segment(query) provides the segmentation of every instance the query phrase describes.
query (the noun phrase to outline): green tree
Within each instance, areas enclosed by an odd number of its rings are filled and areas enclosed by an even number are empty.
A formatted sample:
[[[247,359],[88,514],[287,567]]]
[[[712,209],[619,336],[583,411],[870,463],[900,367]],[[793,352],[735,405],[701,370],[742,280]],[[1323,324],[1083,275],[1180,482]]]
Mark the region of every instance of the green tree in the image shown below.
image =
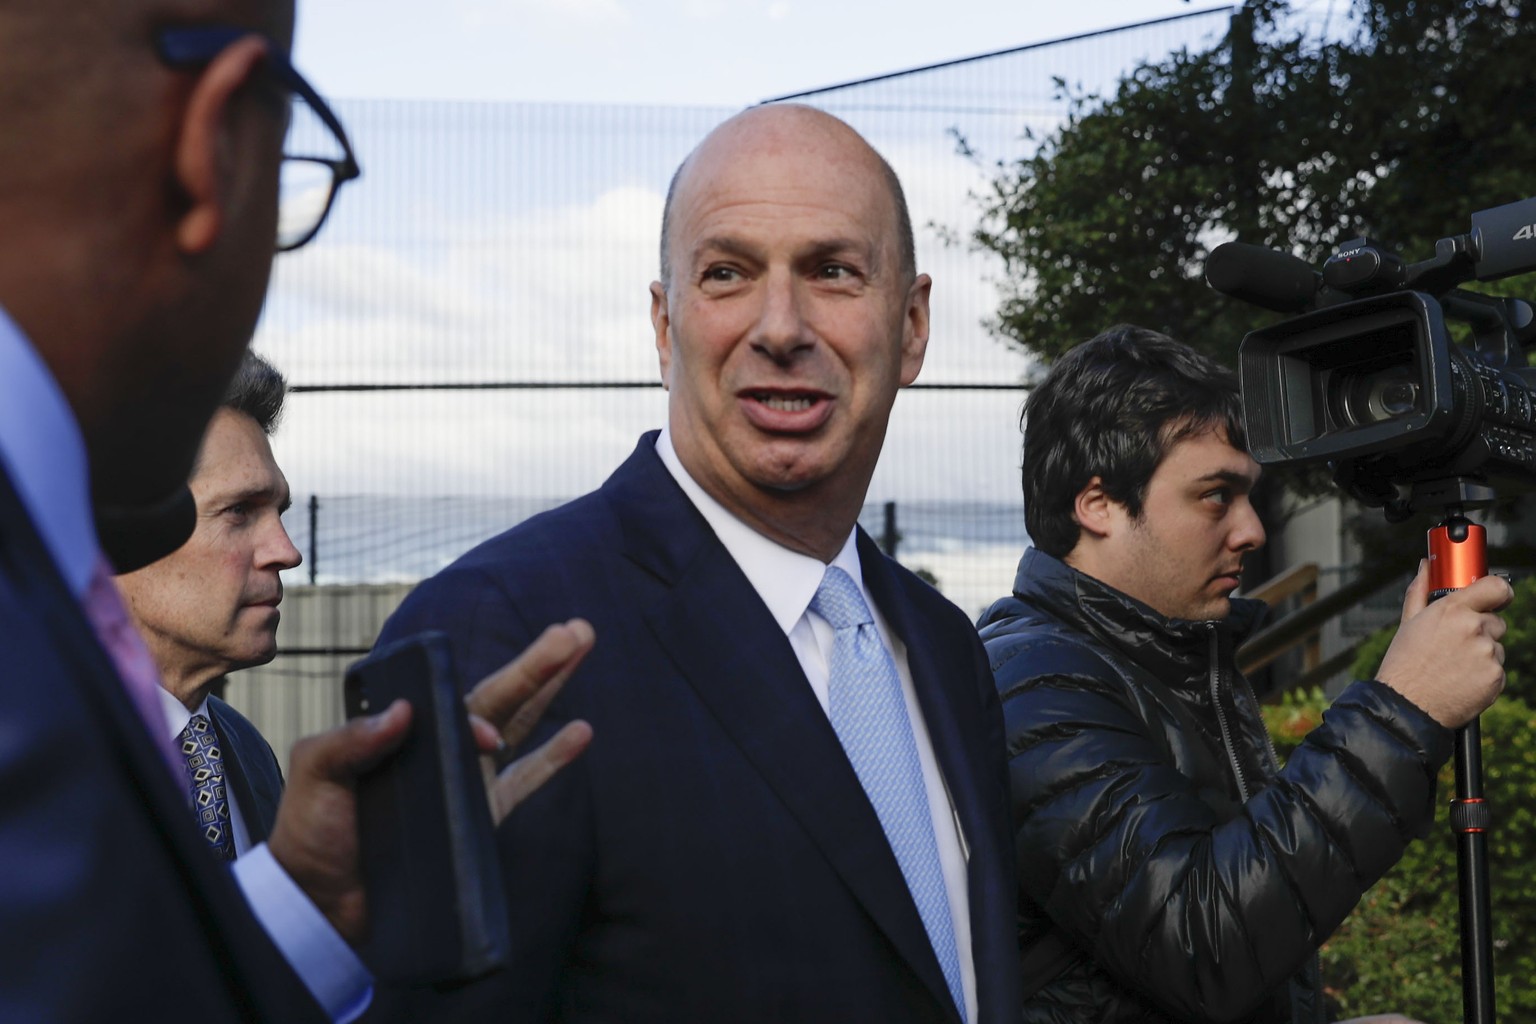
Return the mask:
[[[1324,984],[1343,1017],[1396,1010],[1418,1020],[1451,1022],[1461,1018],[1461,995],[1456,848],[1448,823],[1448,804],[1442,799],[1428,835],[1410,845],[1402,860],[1366,893],[1359,905],[1321,949]],[[1528,982],[1536,968],[1536,876],[1528,870],[1536,839],[1536,711],[1519,697],[1505,696],[1482,716],[1485,793],[1496,818],[1488,840],[1496,1004],[1501,1021],[1536,1021],[1536,988]],[[1264,709],[1277,749],[1285,757],[1321,719],[1328,703],[1319,690],[1308,694],[1290,694],[1282,704]],[[1439,778],[1439,794],[1446,799],[1453,791],[1453,768],[1447,763]]]
[[[1433,827],[1368,894],[1321,951],[1325,979],[1346,1015],[1395,1010],[1426,1021],[1459,1020],[1461,1001],[1456,848],[1448,823],[1448,799],[1454,791],[1454,767],[1447,763],[1439,778],[1440,802]],[[1536,990],[1527,981],[1536,970],[1536,878],[1528,869],[1536,849],[1536,623],[1536,576],[1516,583],[1513,603],[1504,611],[1507,690],[1481,720],[1485,794],[1495,818],[1488,839],[1496,1001],[1501,1020],[1536,1021]],[[1321,720],[1329,703],[1320,690],[1293,694],[1263,712],[1278,752],[1285,757]],[[1378,632],[1360,648],[1350,673],[1357,678],[1373,678],[1396,631],[1394,626]]]
[[[1429,257],[1436,239],[1467,230],[1468,214],[1536,192],[1536,132],[1528,113],[1536,107],[1536,17],[1521,18],[1519,0],[1354,0],[1352,27],[1342,38],[1310,38],[1283,0],[1249,0],[1222,46],[1203,52],[1182,52],[1132,70],[1111,97],[1076,94],[1067,120],[1026,159],[1002,166],[983,202],[987,216],[974,241],[1003,258],[1007,274],[995,329],[1005,341],[1047,361],[1114,322],[1127,321],[1166,331],[1231,364],[1243,333],[1276,317],[1215,295],[1203,282],[1204,261],[1212,247],[1233,238],[1294,253],[1316,264],[1347,238],[1367,233],[1412,260]],[[1514,295],[1534,284],[1526,277],[1509,286]]]
[[[973,242],[1001,257],[1007,274],[994,329],[1003,341],[1047,362],[1115,322],[1138,323],[1183,339],[1232,366],[1243,334],[1278,317],[1218,296],[1203,283],[1204,261],[1213,247],[1231,238],[1292,253],[1316,265],[1345,240],[1367,234],[1411,261],[1429,257],[1436,239],[1467,231],[1469,213],[1525,198],[1536,191],[1536,16],[1517,0],[1354,0],[1349,31],[1325,38],[1307,35],[1285,0],[1249,0],[1223,44],[1207,52],[1182,52],[1132,70],[1111,96],[1073,94],[1069,118],[1027,158],[1001,166],[982,202],[986,217]],[[1325,975],[1343,1009],[1351,1013],[1399,1010],[1429,1021],[1459,1020],[1455,861],[1443,808],[1433,832],[1372,890],[1323,952]],[[1526,869],[1536,843],[1536,653],[1520,637],[1536,633],[1536,584],[1529,585],[1511,613],[1511,691],[1483,719],[1487,789],[1498,816],[1490,844],[1499,1002],[1503,1020],[1536,1020],[1536,878]],[[1322,716],[1327,702],[1316,692],[1265,711],[1282,752],[1290,749]],[[1529,275],[1492,285],[1492,292],[1530,297],[1536,281]]]

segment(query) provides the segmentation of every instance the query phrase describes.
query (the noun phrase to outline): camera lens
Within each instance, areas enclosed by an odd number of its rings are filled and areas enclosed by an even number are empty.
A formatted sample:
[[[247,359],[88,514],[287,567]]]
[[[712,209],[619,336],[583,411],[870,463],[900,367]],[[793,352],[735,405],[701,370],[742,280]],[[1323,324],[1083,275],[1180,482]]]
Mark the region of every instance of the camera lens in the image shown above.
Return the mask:
[[[1363,426],[1378,423],[1413,414],[1418,411],[1420,387],[1410,367],[1401,365],[1386,368],[1377,372],[1343,376],[1334,385],[1338,400],[1334,408],[1342,410],[1341,426]]]
[[[1416,382],[1406,379],[1387,379],[1384,375],[1372,388],[1368,404],[1370,411],[1378,420],[1394,418],[1412,413],[1416,410],[1419,387]]]

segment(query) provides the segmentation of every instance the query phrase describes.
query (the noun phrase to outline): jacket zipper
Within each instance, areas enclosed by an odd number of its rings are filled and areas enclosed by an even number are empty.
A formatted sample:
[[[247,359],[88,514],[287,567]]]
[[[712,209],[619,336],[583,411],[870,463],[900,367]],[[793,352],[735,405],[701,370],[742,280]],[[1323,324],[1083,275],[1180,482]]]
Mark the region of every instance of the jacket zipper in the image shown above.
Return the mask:
[[[1222,688],[1221,684],[1222,674],[1220,664],[1220,643],[1219,634],[1215,622],[1207,622],[1206,626],[1210,641],[1210,660],[1209,675],[1212,700],[1225,749],[1238,786],[1240,798],[1245,803],[1250,797],[1241,766],[1237,758],[1227,716],[1221,700]]]
[[[1269,770],[1272,775],[1278,774],[1280,767],[1277,751],[1266,725],[1262,730],[1265,738],[1269,762]],[[1247,693],[1255,708],[1259,707],[1260,703],[1250,682],[1244,677],[1243,682],[1247,689]]]

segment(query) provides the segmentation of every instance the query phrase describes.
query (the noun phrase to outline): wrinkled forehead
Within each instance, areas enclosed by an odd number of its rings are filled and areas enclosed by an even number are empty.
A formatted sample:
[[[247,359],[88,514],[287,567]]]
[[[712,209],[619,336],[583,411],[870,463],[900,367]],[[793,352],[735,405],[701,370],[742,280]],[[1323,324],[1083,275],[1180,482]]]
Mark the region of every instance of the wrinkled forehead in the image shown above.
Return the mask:
[[[249,479],[259,479],[261,486],[272,486],[272,481],[284,479],[272,453],[269,439],[255,418],[242,411],[222,406],[215,412],[205,431],[189,481],[196,491],[217,487],[251,487]]]

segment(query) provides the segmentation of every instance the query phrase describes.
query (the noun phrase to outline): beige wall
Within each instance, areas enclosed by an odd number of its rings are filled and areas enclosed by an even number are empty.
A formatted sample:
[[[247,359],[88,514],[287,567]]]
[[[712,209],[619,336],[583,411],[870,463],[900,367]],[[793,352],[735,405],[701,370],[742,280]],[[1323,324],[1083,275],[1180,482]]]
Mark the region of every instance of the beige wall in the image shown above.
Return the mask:
[[[321,648],[365,648],[371,646],[384,621],[413,587],[407,583],[382,585],[312,586],[289,587],[285,593],[278,635],[279,655],[272,663],[230,675],[224,698],[251,719],[271,744],[286,774],[289,750],[296,739],[331,727],[343,721],[342,684],[346,667],[361,655],[294,654],[288,652]]]

